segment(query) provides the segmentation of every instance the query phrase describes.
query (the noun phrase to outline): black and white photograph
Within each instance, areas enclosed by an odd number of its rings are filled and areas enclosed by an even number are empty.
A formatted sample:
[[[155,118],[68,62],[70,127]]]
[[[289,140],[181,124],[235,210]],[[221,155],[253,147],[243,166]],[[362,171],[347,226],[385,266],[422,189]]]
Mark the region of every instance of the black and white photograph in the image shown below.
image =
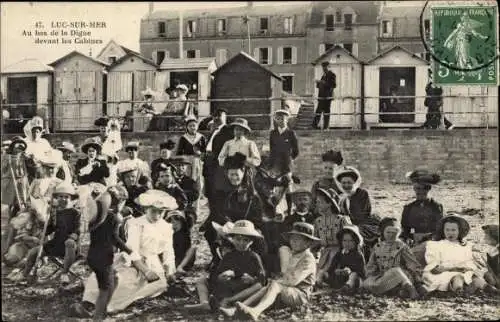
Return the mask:
[[[392,1],[308,1],[26,2],[3,1],[0,5],[1,188],[1,276],[2,322],[57,321],[484,321],[500,319],[498,88],[499,84],[499,17],[497,1],[396,0]]]

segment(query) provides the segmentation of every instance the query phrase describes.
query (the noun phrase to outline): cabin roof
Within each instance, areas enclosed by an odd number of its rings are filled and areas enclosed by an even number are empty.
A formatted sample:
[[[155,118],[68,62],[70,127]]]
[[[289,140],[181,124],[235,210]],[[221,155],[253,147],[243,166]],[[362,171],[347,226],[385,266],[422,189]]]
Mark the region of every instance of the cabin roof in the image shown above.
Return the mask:
[[[109,66],[109,64],[100,60],[97,59],[84,54],[78,51],[75,50],[64,56],[49,64],[51,66],[55,66],[68,59],[77,55],[79,55],[91,60],[97,63],[107,67]]]
[[[368,61],[367,63],[370,64],[374,62],[380,58],[394,51],[399,50],[400,50],[406,53],[413,58],[417,59],[427,64],[429,62],[422,58],[403,47],[398,45],[395,46],[379,54],[373,58]]]
[[[109,67],[111,69],[120,64],[126,60],[131,57],[137,57],[137,58],[142,60],[143,62],[148,64],[157,68],[159,67],[156,63],[149,59],[136,52],[132,51],[128,52],[128,53],[117,60]]]
[[[220,72],[235,61],[237,58],[242,57],[246,59],[248,61],[257,66],[265,72],[274,77],[280,80],[282,80],[282,78],[256,61],[253,57],[246,53],[242,51],[241,52],[230,59],[224,64],[221,66],[213,73],[214,75]]]
[[[37,59],[33,58],[27,58],[7,66],[3,68],[2,73],[13,73],[11,74],[18,73],[44,73],[53,72],[54,69],[50,66],[43,63]]]
[[[322,60],[327,57],[332,53],[336,51],[340,51],[346,54],[354,59],[361,64],[363,63],[362,61],[347,50],[344,48],[337,45],[336,45],[321,55],[315,60],[312,63],[312,65],[316,65]]]
[[[216,66],[214,57],[205,57],[201,58],[185,58],[179,59],[165,58],[159,68],[162,69],[214,69],[215,71]]]

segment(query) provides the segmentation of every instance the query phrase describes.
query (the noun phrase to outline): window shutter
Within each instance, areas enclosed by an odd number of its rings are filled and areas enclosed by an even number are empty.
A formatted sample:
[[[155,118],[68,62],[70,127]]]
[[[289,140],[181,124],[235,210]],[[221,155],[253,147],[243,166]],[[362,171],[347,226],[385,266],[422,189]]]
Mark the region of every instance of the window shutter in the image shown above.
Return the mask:
[[[195,56],[196,58],[200,58],[201,57],[200,52],[200,50],[196,50],[195,52]]]
[[[391,37],[393,34],[392,21],[390,21],[392,20],[388,21],[387,30],[388,33]]]
[[[254,49],[254,59],[258,62],[260,63],[259,52],[259,48],[257,47],[255,48]]]
[[[352,48],[352,54],[356,57],[358,57],[358,43],[353,43]]]
[[[272,52],[272,47],[268,47],[268,65],[272,65],[273,61]]]
[[[153,51],[152,54],[152,59],[155,64],[157,64],[157,51]]]
[[[292,49],[292,64],[297,64],[298,57],[297,56],[297,47],[293,46]]]
[[[186,59],[187,57],[187,50],[184,50],[183,53],[183,58]]]
[[[277,62],[278,65],[282,65],[283,63],[283,47],[278,47],[278,51]]]
[[[319,47],[319,55],[321,55],[325,53],[325,44],[320,44]]]
[[[165,59],[171,58],[170,57],[170,52],[167,50],[165,50]]]

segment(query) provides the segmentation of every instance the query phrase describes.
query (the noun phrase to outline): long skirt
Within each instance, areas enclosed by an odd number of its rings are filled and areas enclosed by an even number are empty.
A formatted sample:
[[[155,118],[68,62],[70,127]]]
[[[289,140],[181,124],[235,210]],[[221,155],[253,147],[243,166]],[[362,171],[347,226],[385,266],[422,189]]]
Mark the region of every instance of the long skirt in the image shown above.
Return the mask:
[[[464,273],[456,272],[445,272],[438,274],[433,274],[430,272],[424,272],[422,278],[423,276],[424,286],[429,291],[439,290],[437,291],[445,291],[449,290],[449,286],[452,279],[456,276],[461,276],[464,280],[465,284],[471,284],[473,276],[479,276],[477,277],[484,275],[473,271],[468,271]]]
[[[363,281],[362,286],[365,289],[374,294],[381,295],[390,291],[397,287],[408,283],[412,283],[411,275],[400,267],[394,267],[389,269],[383,273],[376,275],[369,276]]]
[[[148,265],[161,279],[152,283],[148,283],[144,275],[134,268],[126,264],[119,258],[114,263],[118,281],[116,288],[106,310],[110,313],[114,313],[123,310],[136,301],[145,298],[153,298],[162,294],[167,288],[167,283],[164,271],[156,265]],[[95,274],[93,272],[86,282],[83,297],[83,301],[89,302],[95,304],[99,293],[98,285]]]

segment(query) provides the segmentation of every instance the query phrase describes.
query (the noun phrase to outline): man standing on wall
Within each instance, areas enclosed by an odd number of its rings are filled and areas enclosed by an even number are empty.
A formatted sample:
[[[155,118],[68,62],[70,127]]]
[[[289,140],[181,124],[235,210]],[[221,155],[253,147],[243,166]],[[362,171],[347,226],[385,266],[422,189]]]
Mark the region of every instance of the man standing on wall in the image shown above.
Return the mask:
[[[324,129],[328,129],[330,120],[330,112],[331,98],[333,95],[333,91],[336,87],[336,76],[333,72],[329,70],[329,62],[322,62],[323,73],[321,80],[316,80],[316,86],[318,89],[318,105],[316,110],[316,114],[312,125],[314,129],[319,129],[318,124],[323,112],[323,117]]]

